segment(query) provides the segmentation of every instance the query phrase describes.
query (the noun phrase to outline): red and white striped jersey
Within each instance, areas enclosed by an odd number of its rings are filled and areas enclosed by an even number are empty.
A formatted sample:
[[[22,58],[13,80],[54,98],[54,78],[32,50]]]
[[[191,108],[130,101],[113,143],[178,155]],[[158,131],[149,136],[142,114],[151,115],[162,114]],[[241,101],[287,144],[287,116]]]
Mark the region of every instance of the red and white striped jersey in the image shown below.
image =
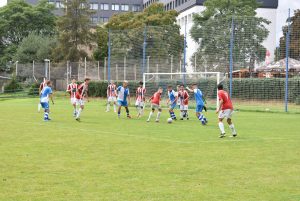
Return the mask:
[[[82,85],[79,85],[76,93],[76,97],[75,95],[76,99],[80,100],[78,99],[83,99],[87,96],[88,88],[88,84],[84,83],[80,84]]]
[[[185,90],[181,91],[178,91],[178,98],[180,101],[180,105],[188,105],[189,95],[187,91]]]
[[[41,92],[45,86],[46,88],[47,83],[46,85],[46,81],[44,81],[40,84],[39,89]]]
[[[116,97],[116,85],[114,84],[110,84],[109,86],[108,84],[107,91],[107,97]]]
[[[136,91],[136,100],[139,101],[144,101],[145,99],[145,97],[146,89],[142,87],[138,87]]]
[[[67,88],[67,92],[69,92],[70,96],[70,98],[75,98],[77,89],[78,89],[78,86],[75,82],[74,84],[72,83],[68,85]]]

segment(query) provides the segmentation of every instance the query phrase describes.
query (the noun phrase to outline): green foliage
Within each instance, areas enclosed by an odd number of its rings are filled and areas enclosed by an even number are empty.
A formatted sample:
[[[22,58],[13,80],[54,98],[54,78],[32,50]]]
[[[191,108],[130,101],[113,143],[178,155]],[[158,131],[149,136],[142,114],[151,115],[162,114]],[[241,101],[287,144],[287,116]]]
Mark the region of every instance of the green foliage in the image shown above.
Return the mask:
[[[55,47],[56,41],[53,37],[39,35],[32,33],[22,40],[22,41],[18,47],[17,51],[14,57],[14,60],[25,63],[34,61],[41,62],[45,59],[49,59],[52,60],[51,53],[52,49]]]
[[[10,80],[9,84],[5,85],[4,89],[4,93],[14,93],[20,91],[22,91],[22,87],[20,82],[17,82],[19,81],[15,78],[17,77],[13,77],[11,81]]]
[[[299,60],[300,60],[300,9],[298,9],[294,11],[294,15],[295,16],[291,17],[290,34],[289,56],[290,57]],[[288,26],[287,25],[282,27],[283,35],[280,39],[280,54],[279,58],[282,59],[286,57],[286,38],[288,30]]]
[[[55,61],[62,60],[78,61],[88,56],[84,48],[91,47],[93,36],[92,32],[89,30],[93,27],[90,20],[90,16],[94,13],[89,9],[89,5],[87,0],[73,0],[71,1],[64,1],[64,5],[67,9],[65,10],[65,14],[59,18],[57,24],[59,33],[58,40],[58,46],[55,50]]]
[[[29,89],[28,94],[29,95],[39,95],[39,83],[36,82],[32,84]]]
[[[257,17],[255,11],[259,5],[256,0],[230,0],[207,0],[204,4],[206,8],[202,13],[195,15],[193,19],[194,23],[190,33],[194,41],[198,43],[199,47],[193,57],[197,56],[197,60],[200,65],[206,65],[208,71],[227,71],[229,64],[230,37],[232,32],[231,27],[232,19],[234,23],[234,36],[233,59],[240,69],[241,67],[254,68],[255,60],[261,61],[264,60],[266,49],[262,46],[262,42],[266,39],[269,33],[265,26],[271,22],[263,18]],[[239,65],[240,63],[244,65]]]
[[[147,8],[142,12],[139,13],[129,12],[113,16],[105,26],[105,28],[99,27],[96,32],[98,48],[94,53],[94,59],[102,59],[107,56],[107,44],[108,42],[107,29],[111,29],[111,43],[115,50],[113,56],[122,58],[125,56],[130,59],[140,59],[143,51],[144,36],[146,32],[147,52],[147,56],[151,56],[156,55],[155,58],[163,60],[170,54],[179,57],[183,50],[183,36],[180,35],[180,29],[176,22],[177,12],[173,10],[169,11],[164,11],[164,5],[160,3],[154,3]]]
[[[31,33],[34,32],[38,34],[45,35],[55,35],[55,22],[56,18],[53,12],[52,12],[54,8],[53,5],[48,4],[47,1],[40,1],[38,5],[34,6],[28,4],[23,0],[12,0],[5,6],[0,9],[0,66],[5,64],[12,59],[13,55],[15,52],[19,43]]]

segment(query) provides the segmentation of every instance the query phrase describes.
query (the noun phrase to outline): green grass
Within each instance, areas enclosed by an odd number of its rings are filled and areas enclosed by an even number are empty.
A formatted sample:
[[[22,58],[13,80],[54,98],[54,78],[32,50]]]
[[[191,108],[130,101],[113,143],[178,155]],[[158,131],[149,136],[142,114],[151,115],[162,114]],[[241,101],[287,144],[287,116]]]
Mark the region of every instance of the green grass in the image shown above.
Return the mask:
[[[122,118],[118,120],[114,113],[105,113],[104,101],[94,100],[87,104],[82,116],[82,123],[77,123],[72,116],[72,110],[68,99],[59,99],[51,109],[52,122],[42,122],[42,113],[36,113],[38,99],[14,99],[0,102],[0,120],[1,124],[0,137],[0,200],[6,201],[27,200],[71,200],[144,201],[168,200],[175,201],[196,201],[200,200],[211,201],[251,201],[289,201],[300,201],[300,133],[299,114],[240,112],[234,113],[234,120],[239,136],[234,139],[229,138],[219,139],[216,115],[212,110],[207,113],[209,125],[204,127],[193,117],[188,121],[178,121],[171,124],[166,124],[167,110],[163,111],[162,120],[159,124],[152,122],[147,124],[145,118],[127,120],[123,111]],[[132,114],[136,111],[131,108]]]

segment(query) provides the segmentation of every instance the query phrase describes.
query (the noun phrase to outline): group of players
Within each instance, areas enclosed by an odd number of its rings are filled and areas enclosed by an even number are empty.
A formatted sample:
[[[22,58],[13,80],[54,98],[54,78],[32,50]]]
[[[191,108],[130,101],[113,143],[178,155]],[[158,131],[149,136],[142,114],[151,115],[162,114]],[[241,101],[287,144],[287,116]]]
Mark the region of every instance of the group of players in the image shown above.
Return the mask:
[[[206,110],[204,97],[201,91],[196,84],[192,84],[192,88],[186,87],[186,88],[182,85],[177,86],[177,93],[173,90],[172,86],[167,86],[167,91],[168,97],[167,104],[169,107],[169,115],[172,120],[177,120],[177,118],[174,110],[178,107],[180,111],[180,120],[189,119],[188,107],[189,101],[189,92],[194,94],[196,105],[196,118],[205,126],[208,122],[207,118],[203,115],[203,110]],[[111,80],[107,88],[107,101],[106,112],[110,112],[110,106],[113,105],[114,111],[118,113],[118,117],[120,118],[121,112],[121,108],[124,107],[126,112],[127,118],[131,118],[128,107],[130,104],[130,95],[127,81],[124,81],[123,84],[117,87]],[[157,112],[155,122],[159,122],[162,110],[161,103],[161,99],[163,91],[163,88],[159,87],[157,91],[153,94],[149,100],[146,100],[146,90],[143,85],[143,82],[140,82],[135,94],[135,100],[136,98],[135,106],[137,110],[137,118],[139,118],[143,115],[146,102],[151,102],[151,110],[146,122],[150,122],[153,115],[157,109]],[[220,101],[219,107],[216,112],[218,116],[219,121],[218,125],[221,132],[220,138],[225,137],[225,131],[223,121],[226,118],[233,137],[237,137],[237,134],[231,119],[233,112],[233,108],[232,103],[228,94],[223,88],[223,84],[218,84],[218,97]],[[88,96],[88,86],[91,79],[86,78],[82,84],[77,84],[75,79],[68,85],[66,90],[70,95],[70,99],[74,110],[73,115],[77,121],[80,121],[80,115],[84,108],[85,101],[89,101]],[[49,117],[49,99],[54,104],[52,96],[51,81],[45,79],[43,83],[40,86],[40,104],[44,109],[44,120],[47,121],[51,120]]]

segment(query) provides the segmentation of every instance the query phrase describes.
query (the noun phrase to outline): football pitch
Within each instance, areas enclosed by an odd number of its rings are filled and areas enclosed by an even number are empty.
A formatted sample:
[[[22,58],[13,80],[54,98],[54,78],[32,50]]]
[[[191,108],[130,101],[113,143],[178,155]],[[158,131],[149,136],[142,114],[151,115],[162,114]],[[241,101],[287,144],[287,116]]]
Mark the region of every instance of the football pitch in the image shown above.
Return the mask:
[[[177,121],[167,125],[168,112],[163,110],[160,123],[155,123],[153,118],[151,123],[146,123],[147,110],[141,119],[134,118],[136,114],[135,108],[130,108],[133,119],[126,119],[124,109],[120,120],[114,112],[105,113],[105,102],[96,99],[87,104],[81,116],[82,123],[76,122],[72,116],[72,108],[68,99],[61,98],[55,101],[55,105],[50,105],[52,122],[43,122],[43,113],[37,113],[37,107],[38,99],[20,99],[0,100],[0,200],[6,201],[27,200],[84,200],[91,201],[95,200],[120,201],[196,201],[200,200],[211,201],[253,201],[300,201],[300,131],[299,114],[251,112],[236,112],[233,118],[238,134],[237,138],[218,139],[219,131],[215,112],[211,110],[205,113],[209,122],[207,126],[203,126],[194,116],[194,111],[190,112],[191,119],[187,121]],[[231,133],[226,125],[227,137]]]

